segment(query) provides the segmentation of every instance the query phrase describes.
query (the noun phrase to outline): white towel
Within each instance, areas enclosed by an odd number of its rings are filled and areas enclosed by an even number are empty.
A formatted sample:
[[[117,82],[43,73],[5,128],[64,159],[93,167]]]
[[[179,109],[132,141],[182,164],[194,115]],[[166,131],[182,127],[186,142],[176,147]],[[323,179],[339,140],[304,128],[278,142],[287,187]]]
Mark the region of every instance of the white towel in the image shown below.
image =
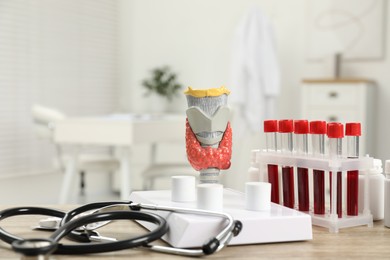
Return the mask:
[[[245,16],[239,25],[234,39],[233,46],[231,81],[229,88],[231,89],[230,102],[233,103],[238,111],[235,111],[237,117],[244,120],[251,132],[259,132],[262,128],[262,121],[267,118],[273,118],[274,102],[280,91],[280,75],[275,43],[273,29],[271,24],[258,8],[252,8]]]

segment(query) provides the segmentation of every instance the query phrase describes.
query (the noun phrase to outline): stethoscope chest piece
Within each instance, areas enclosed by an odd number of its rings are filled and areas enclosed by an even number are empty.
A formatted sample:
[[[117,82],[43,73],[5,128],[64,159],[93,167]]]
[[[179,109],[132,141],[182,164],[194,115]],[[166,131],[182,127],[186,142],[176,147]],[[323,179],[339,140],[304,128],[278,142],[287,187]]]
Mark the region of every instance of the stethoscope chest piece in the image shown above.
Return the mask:
[[[57,248],[57,244],[54,240],[50,239],[42,238],[36,238],[38,239],[33,239],[17,240],[12,243],[12,248],[17,252],[29,258],[23,258],[26,259],[33,259],[34,256],[35,258],[36,259],[48,259],[44,257],[47,256],[54,252]]]

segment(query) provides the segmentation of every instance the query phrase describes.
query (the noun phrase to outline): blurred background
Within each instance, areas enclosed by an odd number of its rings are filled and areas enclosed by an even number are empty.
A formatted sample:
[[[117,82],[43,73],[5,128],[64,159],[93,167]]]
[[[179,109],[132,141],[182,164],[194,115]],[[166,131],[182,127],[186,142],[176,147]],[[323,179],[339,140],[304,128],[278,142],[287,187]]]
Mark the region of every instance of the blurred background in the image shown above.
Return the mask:
[[[155,114],[168,113],[185,115],[187,104],[183,92],[188,85],[197,88],[212,88],[225,86],[233,91],[228,100],[233,110],[232,124],[234,133],[232,167],[222,173],[221,180],[225,186],[241,190],[248,179],[247,171],[250,165],[251,150],[265,148],[261,121],[267,118],[316,119],[331,121],[360,120],[367,128],[364,139],[364,152],[382,160],[390,159],[390,122],[387,114],[390,110],[390,61],[387,54],[390,45],[388,16],[390,8],[386,0],[342,0],[338,1],[274,0],[209,1],[202,0],[0,0],[0,204],[57,203],[64,171],[56,157],[56,147],[51,138],[38,138],[34,128],[34,120],[31,110],[37,104],[57,109],[69,117],[95,116],[117,113]],[[153,70],[168,66],[181,86],[180,91],[170,99],[158,97],[154,94],[146,95],[145,81],[153,76]],[[116,198],[118,194],[114,174],[97,173],[84,176],[86,201]],[[133,190],[143,189],[143,172],[150,163],[150,144],[138,144],[133,147],[130,160],[132,169],[131,184]],[[162,161],[187,163],[183,133],[183,143],[167,143],[159,151]],[[336,107],[322,102],[321,92],[329,90],[323,88],[330,88],[331,95],[346,95],[349,100]],[[73,186],[71,202],[79,202],[80,175]],[[256,78],[260,74],[262,79],[257,88],[249,87]],[[344,84],[348,85],[347,91],[334,94]],[[255,119],[247,118],[248,111],[260,115]],[[161,182],[153,188],[167,188],[167,183]],[[358,102],[351,107],[346,107],[347,102]],[[107,148],[95,147],[98,152]],[[333,109],[332,115],[325,113]]]

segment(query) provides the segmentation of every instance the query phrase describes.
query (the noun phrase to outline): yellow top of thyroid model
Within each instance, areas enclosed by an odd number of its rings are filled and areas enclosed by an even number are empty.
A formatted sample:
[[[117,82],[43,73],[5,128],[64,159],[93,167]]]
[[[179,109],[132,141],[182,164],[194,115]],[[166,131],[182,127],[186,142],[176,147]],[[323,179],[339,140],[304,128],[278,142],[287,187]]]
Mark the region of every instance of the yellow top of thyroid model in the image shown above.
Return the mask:
[[[208,97],[214,97],[219,96],[224,94],[229,95],[230,93],[230,91],[226,88],[223,86],[222,86],[218,88],[204,89],[194,89],[190,87],[183,93],[186,95],[188,95],[199,98]]]

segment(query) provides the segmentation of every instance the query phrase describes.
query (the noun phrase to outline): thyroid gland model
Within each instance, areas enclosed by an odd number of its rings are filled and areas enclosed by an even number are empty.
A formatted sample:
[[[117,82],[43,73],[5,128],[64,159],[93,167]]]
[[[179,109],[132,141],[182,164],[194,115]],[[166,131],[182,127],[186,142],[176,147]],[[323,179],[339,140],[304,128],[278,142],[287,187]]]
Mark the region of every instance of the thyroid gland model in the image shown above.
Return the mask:
[[[200,183],[218,183],[220,170],[224,170],[229,168],[231,164],[232,144],[232,130],[230,124],[230,110],[227,104],[227,98],[230,93],[230,91],[224,87],[208,89],[194,89],[190,87],[184,92],[187,98],[188,108],[186,111],[187,116],[186,125],[186,147],[187,157],[192,167],[196,170],[200,172]]]

